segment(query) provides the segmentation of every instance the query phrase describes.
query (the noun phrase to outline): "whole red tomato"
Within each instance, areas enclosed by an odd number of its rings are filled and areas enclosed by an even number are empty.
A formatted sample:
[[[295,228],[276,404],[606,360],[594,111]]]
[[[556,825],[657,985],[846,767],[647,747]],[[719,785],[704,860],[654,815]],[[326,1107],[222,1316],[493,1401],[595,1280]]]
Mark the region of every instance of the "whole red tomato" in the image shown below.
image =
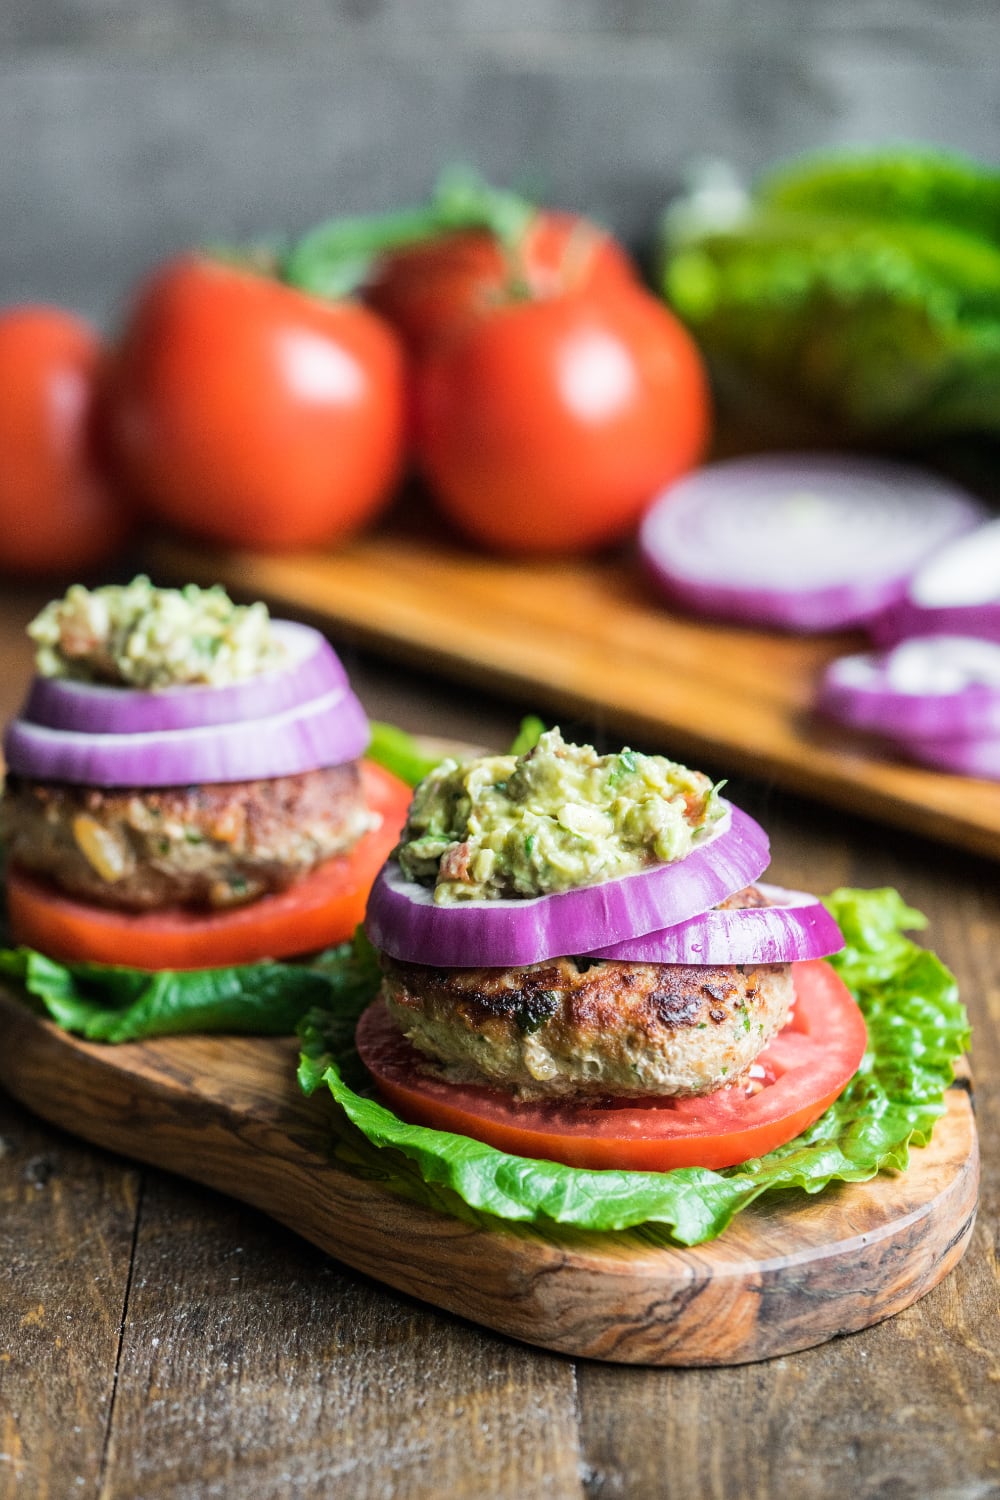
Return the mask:
[[[101,352],[98,334],[84,319],[54,307],[24,306],[0,314],[0,570],[29,576],[64,575],[88,571],[114,556],[127,530],[126,516],[100,466],[93,437],[94,393]]]
[[[411,354],[422,355],[437,341],[502,301],[513,282],[534,296],[548,296],[567,291],[637,285],[638,273],[625,248],[602,228],[582,217],[565,212],[539,211],[514,256],[505,252],[498,241],[486,231],[462,231],[391,253],[381,259],[364,292],[367,302],[396,328]]]
[[[106,426],[117,463],[142,504],[158,518],[189,533],[226,545],[280,549],[336,542],[368,521],[389,498],[401,464],[403,413],[402,353],[393,333],[367,308],[348,302],[324,302],[261,275],[189,255],[164,266],[140,290],[112,364],[106,395]]]
[[[657,299],[637,288],[603,294],[581,293],[509,305],[469,325],[460,336],[433,349],[417,369],[416,444],[420,466],[442,511],[473,540],[513,555],[579,551],[614,541],[628,533],[658,490],[699,461],[709,436],[710,408],[707,381],[698,351],[685,329]]]

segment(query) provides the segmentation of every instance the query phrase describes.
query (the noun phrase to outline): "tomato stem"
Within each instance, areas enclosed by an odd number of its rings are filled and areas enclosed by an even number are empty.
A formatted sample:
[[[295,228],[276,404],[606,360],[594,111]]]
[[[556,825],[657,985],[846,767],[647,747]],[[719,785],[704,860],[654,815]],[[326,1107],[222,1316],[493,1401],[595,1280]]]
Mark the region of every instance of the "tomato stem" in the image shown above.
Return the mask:
[[[429,204],[382,214],[332,219],[309,231],[296,242],[280,264],[281,279],[310,294],[333,298],[350,295],[363,285],[380,254],[431,241],[449,233],[473,229],[485,230],[494,236],[513,263],[517,263],[519,247],[538,210],[516,194],[489,186],[472,168],[457,166],[446,169],[439,179]]]

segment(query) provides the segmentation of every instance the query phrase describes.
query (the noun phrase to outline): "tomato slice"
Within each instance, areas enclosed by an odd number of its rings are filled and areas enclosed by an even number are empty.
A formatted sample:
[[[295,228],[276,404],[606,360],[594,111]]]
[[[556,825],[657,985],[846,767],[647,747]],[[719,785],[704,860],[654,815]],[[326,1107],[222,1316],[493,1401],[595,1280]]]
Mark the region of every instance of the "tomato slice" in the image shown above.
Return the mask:
[[[380,1001],[364,1013],[357,1031],[358,1050],[384,1102],[406,1121],[475,1138],[511,1154],[587,1168],[663,1171],[692,1165],[721,1170],[761,1155],[801,1133],[838,1097],[860,1065],[867,1041],[866,1024],[852,995],[827,962],[814,960],[793,964],[796,1000],[789,1023],[757,1059],[763,1076],[751,1085],[755,1091],[733,1086],[699,1098],[631,1100],[585,1104],[562,1101],[520,1102],[496,1088],[445,1083],[422,1071],[423,1059],[399,1031]]]
[[[7,871],[7,894],[10,929],[14,940],[61,960],[84,960],[152,970],[219,967],[311,952],[349,938],[362,920],[372,882],[399,837],[413,792],[405,783],[372,762],[361,763],[363,788],[369,806],[382,815],[381,825],[363,837],[350,853],[332,858],[286,891],[264,897],[232,911],[204,913],[177,907],[139,914],[109,910],[62,895],[44,882],[13,868]]]

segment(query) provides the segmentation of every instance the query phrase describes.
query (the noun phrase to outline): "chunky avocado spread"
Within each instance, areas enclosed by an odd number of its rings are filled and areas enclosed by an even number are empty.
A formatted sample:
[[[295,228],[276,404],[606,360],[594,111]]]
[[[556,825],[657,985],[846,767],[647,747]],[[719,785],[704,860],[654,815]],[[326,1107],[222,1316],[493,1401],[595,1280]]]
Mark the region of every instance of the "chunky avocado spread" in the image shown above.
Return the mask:
[[[236,606],[220,586],[204,589],[192,584],[180,589],[157,588],[141,574],[126,586],[110,585],[91,590],[79,584],[71,586],[64,597],[47,605],[27,628],[37,645],[36,666],[41,675],[151,689],[197,684],[219,686],[245,680],[282,664],[286,653],[273,635],[268,610],[264,603]]]
[[[499,755],[463,762],[446,759],[418,785],[396,857],[406,877],[434,888],[434,901],[445,904],[472,899],[536,896],[631,874],[655,863],[681,860],[725,812],[710,778],[667,759],[628,750],[601,756],[590,746],[568,745],[554,728],[523,756]]]

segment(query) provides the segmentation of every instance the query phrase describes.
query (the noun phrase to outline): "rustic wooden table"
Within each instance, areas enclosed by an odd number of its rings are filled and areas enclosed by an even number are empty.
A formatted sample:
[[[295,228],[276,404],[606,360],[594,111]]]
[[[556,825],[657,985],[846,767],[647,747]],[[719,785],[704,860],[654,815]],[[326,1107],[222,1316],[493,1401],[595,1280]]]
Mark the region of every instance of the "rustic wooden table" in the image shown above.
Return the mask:
[[[414,1302],[340,1266],[260,1216],[218,1195],[78,1143],[0,1098],[0,1495],[33,1500],[305,1496],[410,1497],[631,1497],[825,1497],[845,1490],[856,1496],[979,1500],[1000,1495],[1000,1283],[996,1251],[1000,1204],[994,1144],[1000,1124],[1000,879],[996,865],[792,799],[775,786],[737,783],[733,794],[770,828],[774,879],[796,888],[894,884],[932,919],[928,939],[957,973],[974,1025],[973,1059],[984,1162],[982,1204],[973,1243],[957,1270],[924,1300],[886,1323],[805,1353],[727,1370],[669,1370],[608,1366],[539,1352]],[[348,654],[355,682],[371,713],[422,731],[499,744],[509,737],[520,708]],[[0,597],[0,719],[15,711],[31,664],[22,628],[44,595],[7,586]],[[600,736],[606,726],[571,726]]]

